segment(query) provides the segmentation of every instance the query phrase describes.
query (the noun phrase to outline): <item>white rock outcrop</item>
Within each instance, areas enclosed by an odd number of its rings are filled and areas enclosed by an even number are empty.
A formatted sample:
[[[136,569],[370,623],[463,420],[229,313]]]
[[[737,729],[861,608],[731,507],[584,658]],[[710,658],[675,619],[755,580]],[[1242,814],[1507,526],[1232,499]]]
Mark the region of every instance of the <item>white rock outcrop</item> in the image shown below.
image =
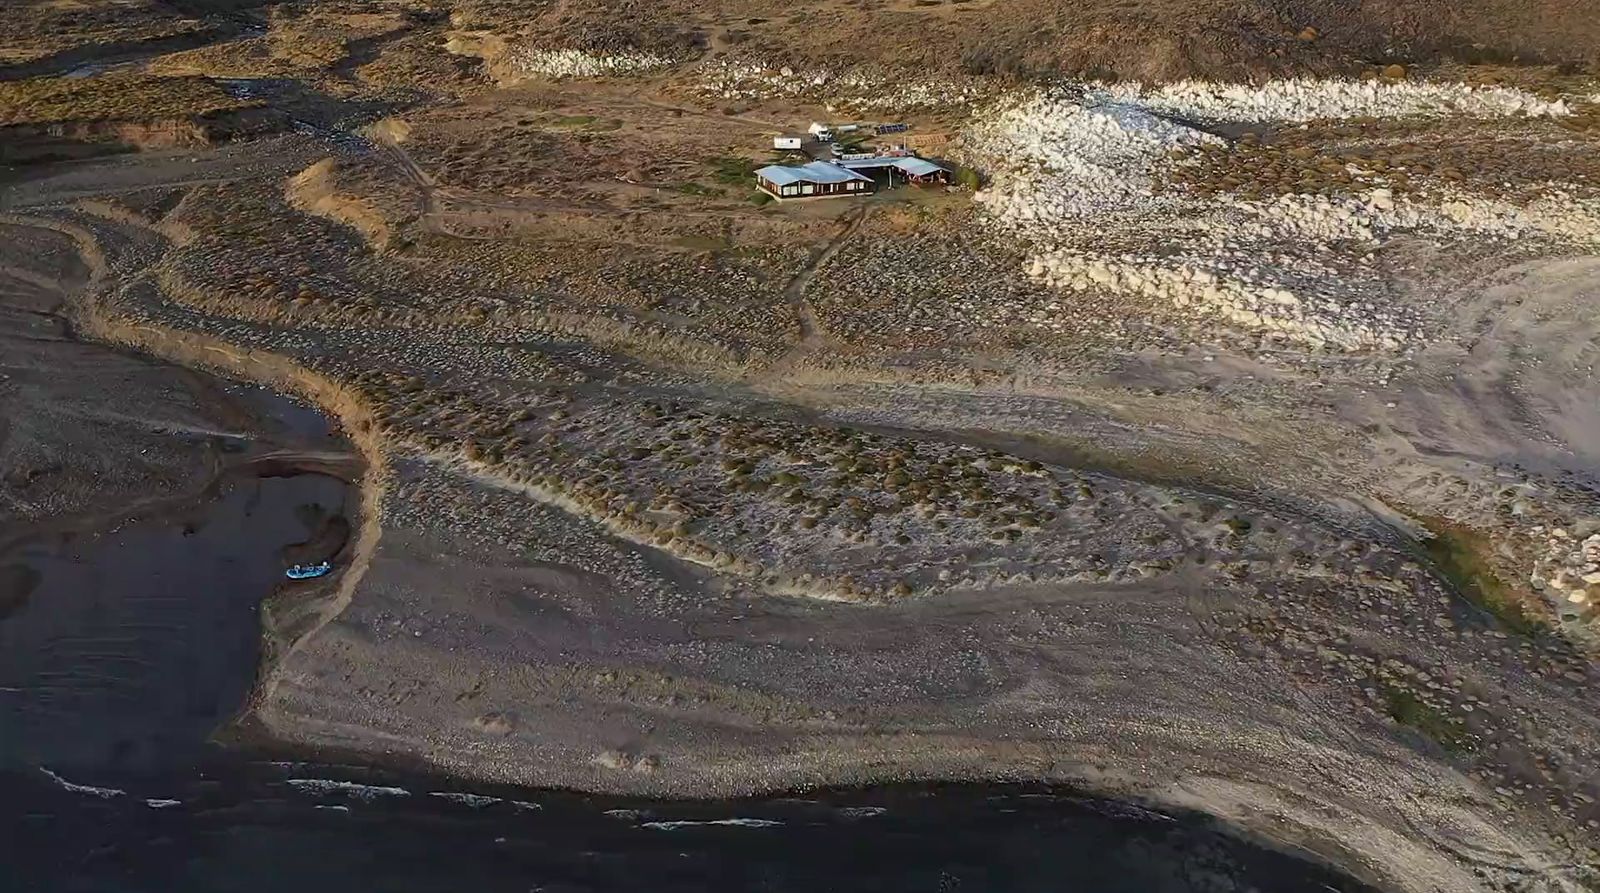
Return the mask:
[[[1224,141],[1181,120],[1291,122],[1365,115],[1390,118],[1403,115],[1548,116],[1568,114],[1566,107],[1516,90],[1448,84],[1294,80],[1254,87],[1187,82],[1149,90],[1139,85],[1077,85],[1015,95],[996,104],[969,129],[964,146],[990,176],[990,185],[975,195],[993,229],[1036,248],[1028,271],[1037,279],[1070,291],[1094,291],[1159,302],[1183,314],[1315,348],[1396,351],[1411,343],[1419,327],[1404,309],[1387,307],[1382,285],[1363,256],[1397,231],[1511,240],[1530,237],[1568,244],[1600,245],[1600,206],[1551,186],[1538,200],[1520,206],[1443,185],[1432,189],[1426,199],[1400,194],[1381,184],[1341,196],[1298,194],[1256,199],[1230,193],[1204,197],[1179,189],[1158,189],[1158,175],[1171,166],[1190,163],[1195,148]]]
[[[1572,112],[1563,100],[1547,101],[1519,89],[1502,86],[1478,86],[1453,82],[1370,81],[1302,78],[1271,81],[1263,85],[1221,84],[1190,80],[1149,88],[1135,82],[1098,88],[1096,92],[1108,100],[1134,104],[1152,110],[1193,120],[1222,120],[1236,122],[1298,122],[1359,117],[1393,118],[1421,116],[1520,117],[1560,117]]]
[[[512,51],[510,59],[513,66],[527,75],[556,79],[613,76],[645,72],[670,66],[676,61],[665,56],[639,51],[610,54],[596,54],[574,49],[548,49],[532,47],[523,47]]]

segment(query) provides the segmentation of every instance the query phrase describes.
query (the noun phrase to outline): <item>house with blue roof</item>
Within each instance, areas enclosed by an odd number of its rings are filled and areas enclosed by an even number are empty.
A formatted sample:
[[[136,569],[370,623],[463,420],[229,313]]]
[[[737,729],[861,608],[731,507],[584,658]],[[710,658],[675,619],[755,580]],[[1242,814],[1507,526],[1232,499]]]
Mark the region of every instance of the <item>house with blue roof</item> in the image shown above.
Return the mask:
[[[899,182],[921,185],[949,183],[951,171],[941,164],[912,155],[900,154],[844,159],[835,161],[819,160],[798,166],[770,165],[754,171],[758,189],[779,200],[863,195],[875,192],[880,184],[892,186]]]
[[[875,184],[872,178],[829,161],[813,161],[803,165],[771,165],[757,169],[754,173],[758,188],[777,199],[836,197],[867,194],[875,190]]]

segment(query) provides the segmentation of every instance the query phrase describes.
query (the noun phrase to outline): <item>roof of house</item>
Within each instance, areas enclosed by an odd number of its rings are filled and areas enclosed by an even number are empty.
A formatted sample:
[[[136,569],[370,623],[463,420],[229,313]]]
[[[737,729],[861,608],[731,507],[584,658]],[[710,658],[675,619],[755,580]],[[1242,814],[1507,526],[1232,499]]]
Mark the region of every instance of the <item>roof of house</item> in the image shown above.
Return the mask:
[[[911,176],[925,176],[940,172],[948,172],[948,169],[941,165],[925,159],[914,157],[898,159],[895,166]]]
[[[856,160],[844,160],[839,162],[842,166],[852,169],[868,169],[888,167],[894,167],[911,176],[925,176],[943,171],[948,172],[946,167],[923,158],[911,156],[881,156],[872,158]]]
[[[782,186],[801,182],[822,183],[838,183],[853,180],[870,181],[870,178],[851,170],[829,162],[815,161],[803,165],[795,166],[771,165],[755,170],[756,175],[774,184]]]

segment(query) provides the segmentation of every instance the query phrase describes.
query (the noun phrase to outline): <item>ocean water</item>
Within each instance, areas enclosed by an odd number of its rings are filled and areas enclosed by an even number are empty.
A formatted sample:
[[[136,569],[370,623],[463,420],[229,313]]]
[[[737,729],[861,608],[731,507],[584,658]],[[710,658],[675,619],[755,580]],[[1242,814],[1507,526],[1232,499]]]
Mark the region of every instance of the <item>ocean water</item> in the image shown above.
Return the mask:
[[[1043,788],[949,785],[820,792],[781,798],[703,802],[650,802],[522,790],[470,790],[440,779],[407,778],[357,767],[249,761],[220,754],[190,775],[74,779],[40,770],[0,776],[0,800],[11,817],[3,836],[10,891],[561,891],[807,891],[1270,891],[1352,891],[1366,889],[1326,868],[1237,839],[1204,817],[1166,814]]]

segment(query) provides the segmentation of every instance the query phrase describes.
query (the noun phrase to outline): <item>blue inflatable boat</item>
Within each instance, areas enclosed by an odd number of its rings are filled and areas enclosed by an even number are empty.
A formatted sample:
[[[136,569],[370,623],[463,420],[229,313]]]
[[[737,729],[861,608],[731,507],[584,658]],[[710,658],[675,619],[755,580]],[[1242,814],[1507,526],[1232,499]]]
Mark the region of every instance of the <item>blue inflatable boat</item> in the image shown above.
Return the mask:
[[[332,568],[331,563],[326,561],[315,564],[295,564],[285,570],[285,576],[294,580],[303,580],[321,577],[329,573]]]

